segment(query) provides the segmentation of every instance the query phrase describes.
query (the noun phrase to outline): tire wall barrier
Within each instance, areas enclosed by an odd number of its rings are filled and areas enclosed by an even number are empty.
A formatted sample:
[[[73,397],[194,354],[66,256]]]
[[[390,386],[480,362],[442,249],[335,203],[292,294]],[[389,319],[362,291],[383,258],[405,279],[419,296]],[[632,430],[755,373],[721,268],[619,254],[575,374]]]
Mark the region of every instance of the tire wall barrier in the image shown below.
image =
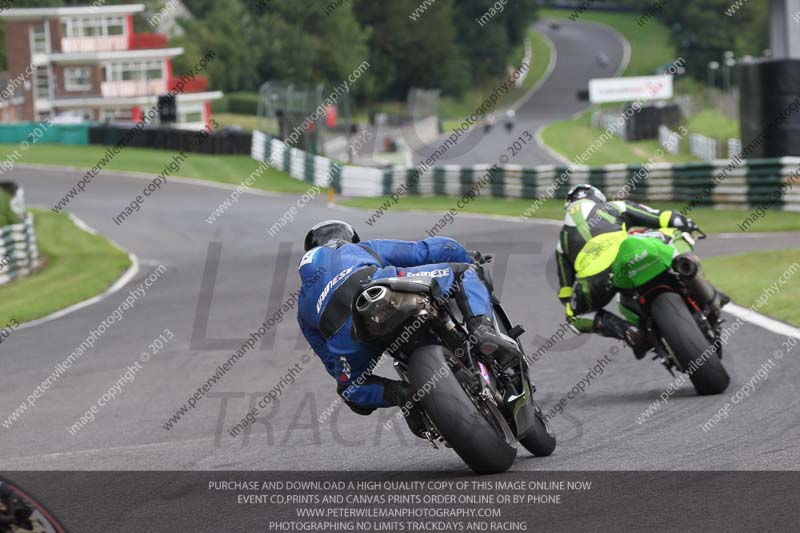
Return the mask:
[[[28,275],[41,265],[38,250],[36,243],[33,214],[24,212],[24,207],[22,189],[14,186],[15,192],[14,200],[12,200],[12,209],[21,216],[22,222],[0,228],[0,287],[14,280]],[[2,183],[1,186],[8,191],[9,183]]]
[[[250,154],[252,141],[250,132],[240,131],[219,131],[212,133],[201,143],[197,142],[198,131],[186,129],[145,127],[132,136],[126,146],[140,148],[160,149],[210,154]],[[100,124],[88,127],[88,144],[114,146],[129,137],[132,127],[127,125]]]
[[[310,184],[326,185],[330,182],[338,194],[353,197],[387,196],[400,192],[411,195],[431,196],[436,195],[460,196],[478,186],[481,195],[502,198],[563,198],[571,186],[580,183],[590,183],[604,190],[610,199],[630,199],[643,202],[650,201],[691,202],[697,206],[744,208],[769,201],[769,208],[800,211],[800,157],[744,160],[739,166],[728,160],[680,164],[658,163],[646,165],[607,165],[598,167],[546,165],[526,168],[518,165],[437,166],[419,174],[415,167],[391,166],[381,168],[346,166],[324,157],[305,153],[257,130],[253,134],[251,156]],[[492,175],[487,184],[486,175]]]
[[[126,145],[131,147],[173,150],[209,154],[249,154],[252,141],[250,132],[221,129],[213,133],[202,143],[197,143],[197,130],[154,127],[147,126],[136,133]],[[41,137],[37,136],[37,144],[88,145],[115,145],[127,137],[134,126],[120,124],[79,124],[73,125],[53,124],[44,130]],[[18,144],[29,139],[32,133],[40,123],[28,123],[0,124],[0,144]]]

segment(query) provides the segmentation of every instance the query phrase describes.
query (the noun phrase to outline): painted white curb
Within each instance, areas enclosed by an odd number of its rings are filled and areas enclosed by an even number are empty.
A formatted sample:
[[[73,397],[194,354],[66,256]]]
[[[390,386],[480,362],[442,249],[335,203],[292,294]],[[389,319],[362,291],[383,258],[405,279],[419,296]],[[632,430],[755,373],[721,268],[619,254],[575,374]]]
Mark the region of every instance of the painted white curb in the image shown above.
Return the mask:
[[[725,311],[743,320],[759,326],[762,328],[777,334],[800,339],[800,329],[763,315],[741,306],[731,303],[724,307]]]
[[[41,318],[26,322],[21,324],[17,329],[24,329],[46,323],[68,315],[79,310],[100,302],[119,291],[133,279],[138,273],[140,269],[138,257],[133,253],[128,251],[112,240],[108,239],[112,245],[124,252],[128,253],[131,265],[121,277],[116,280],[112,286],[102,293],[86,300],[77,303]],[[77,227],[86,232],[94,235],[98,235],[98,232],[76,216],[71,213],[67,213],[69,217]]]
[[[511,107],[515,112],[533,97],[550,77],[557,64],[557,50],[551,38],[543,32],[534,29],[544,40],[550,50],[550,58],[548,66],[542,76],[526,94],[515,102]]]

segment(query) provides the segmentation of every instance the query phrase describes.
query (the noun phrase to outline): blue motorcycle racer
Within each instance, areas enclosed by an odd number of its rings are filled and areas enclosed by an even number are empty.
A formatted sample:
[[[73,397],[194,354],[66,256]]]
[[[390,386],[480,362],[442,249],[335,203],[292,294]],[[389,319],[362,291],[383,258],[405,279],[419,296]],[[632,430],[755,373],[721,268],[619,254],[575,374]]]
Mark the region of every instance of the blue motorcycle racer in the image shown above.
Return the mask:
[[[305,239],[305,253],[298,266],[302,284],[298,308],[298,322],[303,334],[324,365],[326,370],[337,382],[337,392],[354,413],[368,415],[378,408],[407,405],[414,392],[407,383],[372,375],[371,371],[384,351],[385,345],[356,341],[351,334],[352,319],[351,308],[353,299],[369,281],[382,278],[424,276],[434,278],[442,293],[451,293],[465,319],[475,344],[482,353],[493,356],[503,367],[512,364],[520,354],[514,342],[496,332],[493,326],[491,296],[473,264],[473,253],[451,238],[437,236],[420,241],[372,240],[362,242],[352,226],[344,221],[326,220],[312,227]],[[419,410],[403,411],[413,433],[418,434],[424,427]]]

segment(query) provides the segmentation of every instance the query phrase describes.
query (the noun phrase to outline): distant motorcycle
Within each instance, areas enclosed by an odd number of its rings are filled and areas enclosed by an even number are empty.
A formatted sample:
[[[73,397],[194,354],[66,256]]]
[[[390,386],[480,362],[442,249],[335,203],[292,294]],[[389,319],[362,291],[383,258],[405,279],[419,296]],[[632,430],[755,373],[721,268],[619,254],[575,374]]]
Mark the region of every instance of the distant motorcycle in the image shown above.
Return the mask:
[[[597,54],[596,53],[595,59],[598,66],[604,69],[608,67],[609,63],[609,59],[607,55],[601,52]]]
[[[484,123],[484,132],[486,133],[490,132],[496,123],[496,118],[494,114],[489,114],[486,119]]]
[[[511,368],[503,369],[490,357],[484,355],[471,344],[464,319],[452,298],[443,298],[434,279],[427,277],[374,279],[354,299],[352,312],[354,337],[361,341],[407,338],[398,350],[392,350],[396,372],[417,392],[414,398],[425,413],[426,429],[423,436],[437,449],[437,442],[452,448],[473,471],[479,474],[500,473],[510,468],[516,458],[518,441],[531,453],[538,456],[550,456],[556,445],[556,437],[533,397],[534,387],[530,382],[527,364],[523,356]],[[523,354],[523,348],[518,339],[524,331],[521,326],[513,326],[497,298],[492,294],[496,330],[514,340]],[[479,270],[491,291],[491,276],[484,267],[492,258],[484,255]]]
[[[506,131],[510,133],[514,129],[515,123],[516,114],[513,109],[509,109],[505,115],[505,123]]]

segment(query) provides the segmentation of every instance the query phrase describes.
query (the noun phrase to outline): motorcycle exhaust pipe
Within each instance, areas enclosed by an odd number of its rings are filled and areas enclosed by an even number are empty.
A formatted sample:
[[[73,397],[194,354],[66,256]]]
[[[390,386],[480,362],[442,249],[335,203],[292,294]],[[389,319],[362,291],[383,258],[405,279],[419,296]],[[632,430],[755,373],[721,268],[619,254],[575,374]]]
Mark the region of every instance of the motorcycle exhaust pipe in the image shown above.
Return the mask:
[[[687,287],[691,296],[702,305],[707,305],[712,303],[716,296],[716,290],[704,277],[699,259],[694,254],[682,254],[673,259],[673,268],[679,275]]]
[[[674,258],[673,267],[682,278],[691,278],[695,277],[700,267],[699,261],[694,256],[686,254],[682,254]]]

